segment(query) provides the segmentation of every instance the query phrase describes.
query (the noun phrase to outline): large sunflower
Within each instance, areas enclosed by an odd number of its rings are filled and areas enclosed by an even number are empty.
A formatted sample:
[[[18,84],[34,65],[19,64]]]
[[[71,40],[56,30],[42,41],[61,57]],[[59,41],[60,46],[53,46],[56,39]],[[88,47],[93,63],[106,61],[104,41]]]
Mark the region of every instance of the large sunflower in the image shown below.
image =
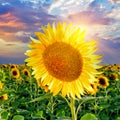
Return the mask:
[[[85,90],[91,91],[92,90],[91,85],[95,80],[96,82],[95,74],[99,73],[95,70],[99,68],[99,65],[96,65],[101,61],[97,59],[101,58],[100,57],[100,55],[95,55],[94,52],[96,52],[96,40],[87,42],[85,42],[84,37],[84,35],[85,31],[83,31],[79,28],[71,25],[71,24],[67,25],[65,22],[63,23],[58,22],[56,26],[53,23],[52,26],[48,23],[47,27],[42,27],[43,32],[35,32],[35,34],[38,38],[38,40],[35,40],[35,39],[31,37],[32,42],[31,42],[29,46],[32,50],[28,50],[25,54],[30,57],[26,59],[25,62],[27,62],[27,65],[32,67],[33,69],[33,73],[36,79],[38,79],[42,78],[42,84],[43,86],[48,85],[49,90],[55,95],[61,92],[62,96],[65,97],[66,95],[75,98],[76,96],[80,98],[80,95],[83,95]]]

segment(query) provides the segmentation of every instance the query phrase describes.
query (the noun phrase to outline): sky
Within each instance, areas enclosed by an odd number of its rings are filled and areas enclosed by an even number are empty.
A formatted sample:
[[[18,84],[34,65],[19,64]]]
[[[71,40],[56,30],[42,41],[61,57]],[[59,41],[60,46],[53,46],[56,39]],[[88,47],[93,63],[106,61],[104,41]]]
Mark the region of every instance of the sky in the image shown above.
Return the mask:
[[[48,23],[52,24],[53,22],[55,23],[59,21],[63,22],[64,21],[68,23],[71,22],[77,26],[83,29],[86,29],[85,40],[98,40],[98,53],[103,55],[102,62],[104,64],[120,64],[120,9],[120,0],[0,0],[0,64],[8,64],[12,63],[17,64],[23,64],[26,57],[24,54],[28,48],[29,50],[28,45],[30,41],[30,36],[34,36],[34,32],[39,31],[41,30],[41,26],[43,25],[47,25]]]

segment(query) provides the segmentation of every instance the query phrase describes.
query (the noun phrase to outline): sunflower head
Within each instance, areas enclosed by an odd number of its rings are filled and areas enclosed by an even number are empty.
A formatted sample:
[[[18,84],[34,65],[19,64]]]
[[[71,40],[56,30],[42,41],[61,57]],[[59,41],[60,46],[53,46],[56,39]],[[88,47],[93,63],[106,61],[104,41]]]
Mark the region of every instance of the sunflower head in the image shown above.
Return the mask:
[[[117,70],[120,71],[120,64],[118,67],[117,65]]]
[[[4,95],[0,96],[0,101],[3,101],[8,100],[8,94],[2,94]]]
[[[98,85],[97,83],[93,83],[91,84],[92,90],[93,91],[87,91],[88,94],[95,95],[98,91],[98,87],[97,89]]]
[[[11,72],[11,76],[14,78],[19,78],[20,74],[19,69],[15,68],[12,68],[10,72]]]
[[[5,68],[3,69],[7,68],[7,65],[6,64],[2,64],[2,68]]]
[[[109,66],[108,65],[107,70],[112,70],[112,68],[113,67]]]
[[[110,73],[108,77],[109,77],[110,80],[116,81],[120,80],[118,78],[118,74],[114,73]]]
[[[108,78],[102,75],[98,76],[98,86],[102,88],[105,88],[109,86]]]
[[[25,68],[26,69],[22,69],[24,70],[22,71],[24,76],[28,76],[29,78],[30,74],[29,70]]]
[[[42,84],[43,86],[47,85],[49,90],[55,95],[59,93],[64,97],[67,96],[65,95],[70,96],[74,98],[79,97],[80,99],[80,95],[83,95],[85,91],[83,90],[92,90],[91,85],[94,81],[96,81],[95,75],[99,73],[97,72],[99,71],[95,70],[99,68],[99,65],[97,65],[100,61],[99,59],[101,56],[94,53],[97,49],[96,48],[96,40],[91,41],[87,42],[84,39],[84,37],[85,31],[81,30],[81,29],[71,25],[72,24],[60,23],[60,22],[56,24],[58,25],[52,24],[53,25],[48,24],[47,27],[42,27],[43,32],[35,32],[36,37],[37,36],[38,40],[35,40],[35,39],[31,37],[32,42],[31,42],[29,46],[32,50],[28,50],[25,54],[30,57],[26,59],[25,62],[27,62],[27,65],[32,67],[33,69],[33,75],[34,75],[36,79],[40,79],[42,80]]]
[[[14,64],[10,64],[10,68],[13,69],[11,68],[16,68],[16,65]]]

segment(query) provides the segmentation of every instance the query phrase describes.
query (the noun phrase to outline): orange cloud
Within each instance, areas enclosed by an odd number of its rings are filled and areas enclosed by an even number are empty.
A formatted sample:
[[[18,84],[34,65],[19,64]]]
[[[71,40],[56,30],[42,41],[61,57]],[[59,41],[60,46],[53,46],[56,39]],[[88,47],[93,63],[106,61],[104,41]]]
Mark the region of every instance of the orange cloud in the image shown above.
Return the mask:
[[[0,19],[3,21],[0,21],[0,27],[25,27],[25,24],[21,22],[18,22],[19,19],[10,13],[5,13],[7,14],[0,15]]]
[[[19,21],[19,18],[15,17],[12,13],[5,13],[7,14],[0,15],[0,39],[4,39],[6,41],[18,41],[15,36],[16,32],[18,32],[19,29],[27,28],[26,27],[25,23]]]
[[[0,30],[0,37],[3,36],[1,37],[10,36],[13,34],[10,32],[6,32],[1,29]]]

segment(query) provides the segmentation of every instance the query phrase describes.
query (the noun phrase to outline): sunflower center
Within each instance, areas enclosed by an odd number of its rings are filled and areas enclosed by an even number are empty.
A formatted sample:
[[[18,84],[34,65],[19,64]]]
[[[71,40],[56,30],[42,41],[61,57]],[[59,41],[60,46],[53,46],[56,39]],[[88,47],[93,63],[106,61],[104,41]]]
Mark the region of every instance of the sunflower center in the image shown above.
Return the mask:
[[[15,71],[13,71],[13,75],[16,76],[17,74],[17,72]]]
[[[111,80],[115,80],[116,79],[116,75],[115,74],[111,74],[109,78]]]
[[[26,71],[24,71],[24,75],[28,76],[28,72]]]
[[[75,48],[68,44],[63,42],[57,42],[55,43],[54,43],[48,46],[45,50],[43,54],[43,58],[44,64],[49,73],[54,77],[58,79],[60,79],[64,81],[72,81],[76,79],[80,76],[82,69],[83,62],[82,57],[78,50],[75,49]]]
[[[101,85],[105,85],[105,79],[104,78],[100,78],[99,81],[99,82]]]

